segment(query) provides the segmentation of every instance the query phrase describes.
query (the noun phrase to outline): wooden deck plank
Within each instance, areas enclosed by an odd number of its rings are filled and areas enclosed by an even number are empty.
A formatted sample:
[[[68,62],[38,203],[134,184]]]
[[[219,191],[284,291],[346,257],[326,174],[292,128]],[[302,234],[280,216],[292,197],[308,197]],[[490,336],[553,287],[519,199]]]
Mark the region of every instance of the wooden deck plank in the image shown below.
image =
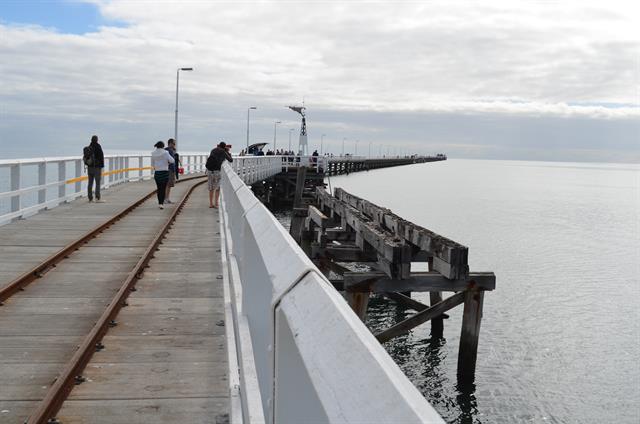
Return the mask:
[[[128,300],[128,306],[119,313],[117,326],[111,329],[103,339],[104,349],[95,354],[85,373],[87,381],[74,389],[58,415],[65,422],[95,422],[96,411],[110,423],[161,422],[228,423],[228,373],[222,291],[222,280],[217,278],[221,271],[217,210],[214,214],[207,207],[206,191],[202,188],[195,192],[192,199],[169,233]],[[124,410],[123,405],[137,405]]]
[[[103,422],[133,422],[172,416],[181,417],[178,422],[209,422],[203,416],[225,419],[228,406],[221,282],[215,279],[220,270],[219,237],[208,237],[215,233],[217,219],[205,205],[202,191],[197,207],[191,209],[190,217],[178,228],[187,235],[178,238],[176,246],[160,254],[156,261],[156,270],[147,272],[140,282],[139,297],[133,296],[129,307],[123,309],[129,318],[110,331],[104,341],[107,348],[96,356],[95,379],[84,384],[105,381],[99,367],[106,364],[115,371],[107,376],[110,380],[129,379],[129,393],[117,392],[128,407],[118,401],[108,400]],[[160,211],[152,198],[20,292],[0,306],[0,422],[22,422],[39,400],[96,320],[170,212],[172,206]],[[25,268],[47,257],[79,235],[96,226],[150,189],[141,185],[135,189],[123,190],[117,201],[97,205],[79,201],[0,227],[0,285],[12,280]],[[77,411],[86,411],[87,415],[76,422],[95,422],[95,411],[102,403],[86,408],[87,402],[70,402],[69,409],[74,417]],[[108,386],[91,385],[87,399],[109,392]],[[150,397],[163,397],[160,406],[146,407],[159,404],[154,400],[137,399],[147,387]],[[164,371],[157,363],[180,363],[176,370]],[[174,188],[174,199],[180,196],[189,188],[185,185]],[[168,372],[173,384],[159,389]],[[184,405],[173,411],[176,404]],[[188,378],[179,380],[186,373]]]

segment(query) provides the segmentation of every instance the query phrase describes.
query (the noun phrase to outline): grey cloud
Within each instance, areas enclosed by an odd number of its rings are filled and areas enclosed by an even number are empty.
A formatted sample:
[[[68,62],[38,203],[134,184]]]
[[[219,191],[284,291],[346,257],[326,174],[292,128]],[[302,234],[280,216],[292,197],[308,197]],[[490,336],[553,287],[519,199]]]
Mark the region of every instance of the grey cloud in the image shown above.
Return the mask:
[[[271,140],[274,119],[284,119],[288,128],[299,123],[283,106],[306,98],[309,107],[311,136],[318,138],[325,131],[336,144],[344,137],[383,144],[398,143],[411,149],[442,150],[463,156],[527,157],[539,147],[544,157],[562,151],[564,159],[591,160],[596,152],[609,152],[609,160],[635,160],[634,144],[638,139],[637,67],[638,43],[633,19],[621,12],[590,8],[526,5],[501,9],[496,7],[405,2],[390,4],[370,2],[355,4],[338,2],[299,4],[294,2],[222,3],[98,2],[102,11],[110,18],[130,23],[128,28],[106,28],[84,36],[60,34],[37,28],[17,28],[0,24],[0,52],[3,57],[2,113],[0,138],[4,154],[19,155],[39,151],[41,140],[50,137],[70,143],[85,138],[87,133],[100,132],[118,148],[145,148],[146,140],[165,139],[173,132],[173,109],[176,66],[194,66],[197,70],[181,78],[181,136],[191,149],[206,147],[212,138],[226,138],[242,145],[247,104],[259,105],[253,121],[256,138]]]

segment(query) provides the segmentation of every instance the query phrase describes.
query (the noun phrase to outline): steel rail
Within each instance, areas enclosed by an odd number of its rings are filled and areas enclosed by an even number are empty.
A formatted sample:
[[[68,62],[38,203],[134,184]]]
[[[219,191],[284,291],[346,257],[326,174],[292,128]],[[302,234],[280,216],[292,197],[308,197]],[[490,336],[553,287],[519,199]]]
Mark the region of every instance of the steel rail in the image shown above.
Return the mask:
[[[58,251],[54,253],[40,263],[13,280],[7,285],[0,288],[0,306],[8,299],[17,292],[21,291],[29,284],[42,276],[48,271],[84,244],[124,217],[155,194],[158,190],[153,190],[119,212],[114,216],[101,224],[98,225],[74,241],[71,242]],[[175,182],[183,182],[205,177],[201,176],[194,176],[181,179]]]
[[[135,284],[142,276],[144,270],[156,251],[189,197],[195,188],[207,182],[203,181],[195,184],[186,192],[154,239],[147,248],[116,294],[99,319],[80,345],[48,391],[36,410],[24,424],[44,424],[56,422],[55,415],[59,410],[74,386],[83,380],[81,374],[84,369],[97,349],[100,341],[104,336],[115,319]]]

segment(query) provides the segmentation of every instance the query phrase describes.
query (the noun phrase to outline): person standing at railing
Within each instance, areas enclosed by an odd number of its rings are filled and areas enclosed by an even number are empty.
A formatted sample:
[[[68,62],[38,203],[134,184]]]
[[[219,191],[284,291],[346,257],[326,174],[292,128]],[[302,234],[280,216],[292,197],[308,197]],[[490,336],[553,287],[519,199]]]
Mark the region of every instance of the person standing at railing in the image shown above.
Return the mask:
[[[164,204],[168,180],[169,180],[169,164],[173,164],[176,162],[165,148],[164,142],[159,141],[154,145],[155,149],[151,154],[151,164],[154,169],[154,178],[157,188],[157,196],[160,209],[164,209]]]
[[[92,135],[90,145],[84,148],[83,156],[83,160],[87,168],[88,182],[87,189],[88,201],[92,203],[94,196],[93,189],[93,185],[95,181],[95,195],[96,203],[105,203],[101,198],[100,188],[101,182],[102,170],[104,167],[104,155],[97,135]]]
[[[175,141],[172,137],[167,141],[168,145],[165,149],[170,155],[174,159],[174,163],[169,163],[169,175],[166,188],[165,202],[171,205],[170,194],[171,188],[175,186],[178,164],[178,155],[176,150]]]
[[[208,158],[206,163],[208,182],[209,198],[210,204],[209,208],[218,208],[219,204],[220,184],[220,179],[221,167],[225,160],[233,163],[233,159],[229,151],[230,149],[225,142],[220,142],[217,147],[212,150]]]

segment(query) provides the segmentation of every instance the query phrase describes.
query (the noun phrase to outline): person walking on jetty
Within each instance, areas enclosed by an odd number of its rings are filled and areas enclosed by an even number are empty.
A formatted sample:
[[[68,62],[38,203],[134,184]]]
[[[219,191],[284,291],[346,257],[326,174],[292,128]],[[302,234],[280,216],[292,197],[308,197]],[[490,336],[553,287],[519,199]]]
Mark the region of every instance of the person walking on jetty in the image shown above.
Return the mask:
[[[210,208],[218,208],[219,204],[220,184],[220,173],[222,164],[226,160],[233,163],[233,159],[229,151],[230,149],[225,142],[220,142],[217,147],[211,151],[206,163],[208,182]]]
[[[177,178],[178,160],[178,156],[174,139],[170,138],[167,143],[169,144],[165,149],[171,156],[174,160],[174,163],[169,163],[169,175],[167,184],[166,188],[165,203],[171,204],[170,196],[171,188],[175,186],[176,176]]]
[[[97,135],[93,135],[91,138],[90,144],[83,149],[83,161],[87,169],[88,181],[87,189],[88,201],[92,202],[94,197],[93,186],[95,181],[95,195],[96,203],[105,203],[101,198],[100,190],[102,169],[104,168],[104,155]]]
[[[154,178],[157,188],[157,195],[159,207],[160,209],[164,209],[164,203],[166,194],[167,184],[169,180],[169,165],[175,163],[175,161],[168,151],[164,149],[164,142],[159,141],[154,145],[155,149],[151,154],[151,164],[154,169]]]

